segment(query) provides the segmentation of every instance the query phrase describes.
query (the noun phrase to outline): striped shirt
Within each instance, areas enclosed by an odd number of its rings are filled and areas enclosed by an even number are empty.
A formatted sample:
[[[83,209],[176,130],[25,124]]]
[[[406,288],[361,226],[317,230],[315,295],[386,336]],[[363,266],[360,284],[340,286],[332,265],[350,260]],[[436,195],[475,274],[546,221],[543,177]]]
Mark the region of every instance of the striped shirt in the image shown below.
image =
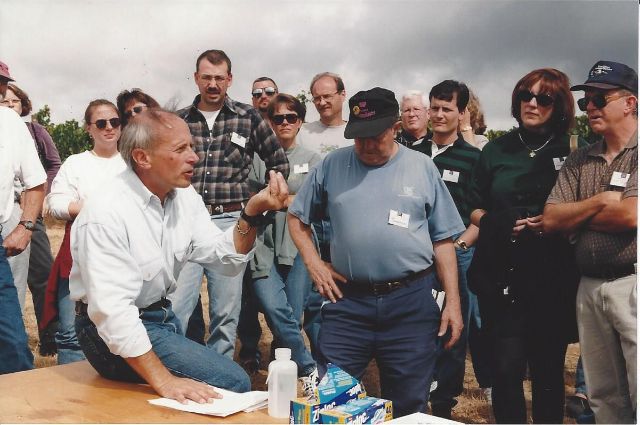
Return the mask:
[[[465,226],[469,226],[471,209],[469,202],[471,185],[472,178],[475,166],[479,159],[481,151],[468,143],[458,133],[458,139],[445,149],[434,156],[436,150],[431,146],[427,145],[426,150],[430,157],[431,156],[452,197]],[[429,145],[433,145],[432,141],[428,141]]]
[[[205,118],[196,108],[201,99],[198,94],[191,105],[176,112],[188,125],[193,138],[195,154],[200,158],[195,166],[191,184],[202,197],[205,204],[213,205],[244,201],[249,198],[249,184],[248,177],[255,152],[264,161],[268,170],[273,169],[282,172],[286,179],[289,174],[289,164],[285,153],[268,124],[253,107],[232,100],[227,96],[211,131],[208,126]]]
[[[623,151],[608,165],[604,157],[606,145],[601,141],[572,153],[565,162],[546,203],[554,204],[575,202],[590,198],[604,191],[617,191],[622,193],[621,198],[637,197],[638,173],[637,132],[632,137]],[[608,233],[583,228],[577,233],[576,250],[576,258],[580,269],[583,274],[597,273],[603,266],[627,266],[637,262],[637,229],[624,232]],[[615,173],[626,178],[624,185],[612,179]]]

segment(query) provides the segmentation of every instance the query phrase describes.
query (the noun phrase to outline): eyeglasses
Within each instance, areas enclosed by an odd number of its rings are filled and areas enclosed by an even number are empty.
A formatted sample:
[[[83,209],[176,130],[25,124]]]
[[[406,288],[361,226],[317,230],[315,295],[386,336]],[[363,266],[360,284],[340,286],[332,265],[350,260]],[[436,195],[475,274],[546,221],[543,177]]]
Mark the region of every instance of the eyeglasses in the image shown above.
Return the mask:
[[[274,115],[271,119],[275,125],[281,125],[283,124],[285,120],[290,124],[295,124],[298,120],[299,118],[297,114],[285,114],[281,115]]]
[[[319,104],[323,99],[325,102],[329,102],[333,97],[339,93],[338,91],[336,92],[331,94],[327,94],[315,96],[312,99],[312,100],[314,104]]]
[[[131,109],[124,114],[127,119],[131,119],[132,118],[134,114],[140,114],[143,110],[147,108],[147,106],[146,105],[142,105],[140,106],[136,106]]]
[[[257,88],[252,91],[252,97],[257,99],[261,97],[263,93],[267,96],[272,96],[276,93],[276,89],[273,87],[267,87],[263,88]]]
[[[577,101],[578,106],[581,111],[587,111],[587,107],[590,101],[594,106],[595,108],[600,109],[604,108],[608,103],[621,97],[624,95],[617,94],[613,94],[607,95],[603,93],[596,93],[596,94],[582,98]]]
[[[115,117],[107,120],[105,119],[100,119],[92,123],[91,122],[88,124],[95,124],[98,129],[102,130],[106,128],[107,126],[107,121],[111,126],[113,128],[117,128],[120,126],[121,122],[120,123],[120,118]]]
[[[554,99],[552,96],[545,94],[534,94],[528,90],[522,90],[517,94],[517,98],[522,102],[529,103],[531,99],[535,98],[538,105],[544,107],[550,106],[554,103]]]

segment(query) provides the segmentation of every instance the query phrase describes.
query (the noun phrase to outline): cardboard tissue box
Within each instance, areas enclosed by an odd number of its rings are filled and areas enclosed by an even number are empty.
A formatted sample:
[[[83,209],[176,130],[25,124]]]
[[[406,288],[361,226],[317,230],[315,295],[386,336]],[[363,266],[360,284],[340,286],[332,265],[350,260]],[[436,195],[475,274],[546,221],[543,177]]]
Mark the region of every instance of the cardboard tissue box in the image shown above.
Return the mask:
[[[365,397],[360,399],[352,400],[343,405],[337,406],[332,409],[327,409],[320,411],[322,424],[378,424],[393,419],[392,402],[388,400],[371,397]]]
[[[318,385],[316,396],[310,399],[303,397],[291,401],[290,414],[290,424],[313,424],[322,423],[320,412],[323,409],[329,409],[344,404],[350,400],[361,398],[366,396],[359,381],[335,365],[329,363],[327,366],[327,372]]]

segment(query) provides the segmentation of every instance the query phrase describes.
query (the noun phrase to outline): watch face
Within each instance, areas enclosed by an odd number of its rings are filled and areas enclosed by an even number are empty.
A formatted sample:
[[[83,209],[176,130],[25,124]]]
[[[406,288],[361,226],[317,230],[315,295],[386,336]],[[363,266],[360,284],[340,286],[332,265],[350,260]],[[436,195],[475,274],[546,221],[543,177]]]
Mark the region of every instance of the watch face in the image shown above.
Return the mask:
[[[34,230],[35,226],[33,222],[31,221],[20,221],[19,224],[21,224],[28,230]]]

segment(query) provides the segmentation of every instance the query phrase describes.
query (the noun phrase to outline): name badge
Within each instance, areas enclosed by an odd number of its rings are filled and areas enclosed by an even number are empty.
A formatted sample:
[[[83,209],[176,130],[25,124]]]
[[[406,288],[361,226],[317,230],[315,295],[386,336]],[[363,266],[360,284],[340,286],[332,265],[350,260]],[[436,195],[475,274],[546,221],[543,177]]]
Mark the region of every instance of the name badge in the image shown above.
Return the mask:
[[[459,172],[455,171],[448,170],[444,170],[443,173],[442,177],[444,181],[448,181],[450,182],[457,183],[459,180]]]
[[[231,142],[243,148],[245,148],[246,142],[246,138],[234,132],[231,135]]]
[[[557,158],[553,158],[553,160],[554,166],[556,171],[559,171],[562,167],[566,158],[567,157],[559,157]]]
[[[309,171],[309,164],[307,163],[303,163],[305,164],[294,164],[294,168],[293,170],[294,174],[301,174],[308,173]]]
[[[390,210],[388,223],[392,225],[398,226],[404,228],[408,228],[409,223],[410,215],[405,213],[401,213],[395,210]]]
[[[617,172],[613,172],[612,179],[611,177],[610,185],[620,187],[626,187],[626,185],[629,179],[630,175],[631,174],[618,172],[616,171]]]

